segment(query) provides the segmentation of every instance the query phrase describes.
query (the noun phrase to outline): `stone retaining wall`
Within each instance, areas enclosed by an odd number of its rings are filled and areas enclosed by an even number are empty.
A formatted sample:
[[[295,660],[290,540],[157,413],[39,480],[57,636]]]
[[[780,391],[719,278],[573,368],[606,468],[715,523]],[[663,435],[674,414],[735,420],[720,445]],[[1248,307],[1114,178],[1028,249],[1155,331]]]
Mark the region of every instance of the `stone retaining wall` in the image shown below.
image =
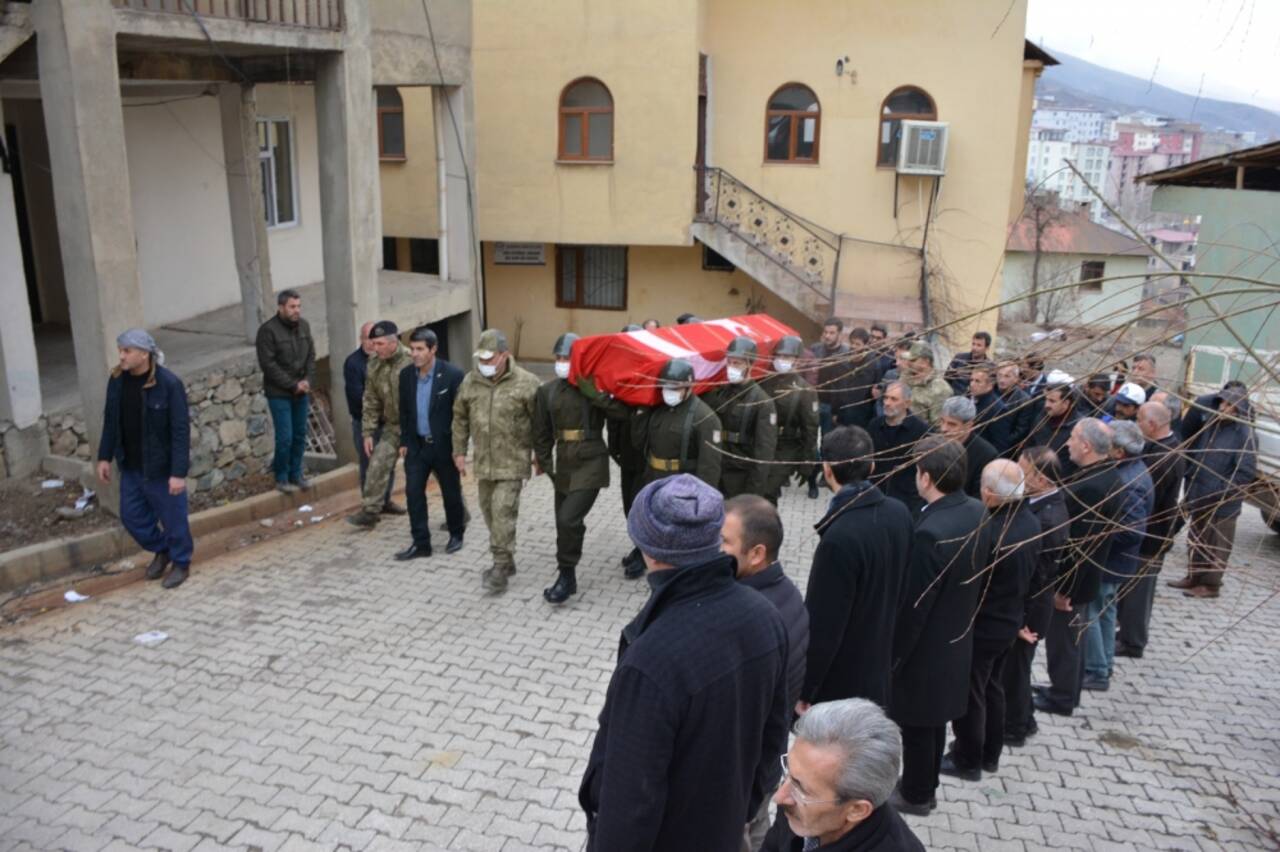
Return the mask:
[[[192,492],[207,490],[269,467],[274,445],[274,437],[266,399],[262,391],[262,376],[254,355],[250,353],[235,362],[194,376],[181,376],[187,386],[191,420],[191,460],[188,485]],[[90,461],[97,453],[89,446],[83,417],[79,411],[49,415],[47,428],[51,453]]]

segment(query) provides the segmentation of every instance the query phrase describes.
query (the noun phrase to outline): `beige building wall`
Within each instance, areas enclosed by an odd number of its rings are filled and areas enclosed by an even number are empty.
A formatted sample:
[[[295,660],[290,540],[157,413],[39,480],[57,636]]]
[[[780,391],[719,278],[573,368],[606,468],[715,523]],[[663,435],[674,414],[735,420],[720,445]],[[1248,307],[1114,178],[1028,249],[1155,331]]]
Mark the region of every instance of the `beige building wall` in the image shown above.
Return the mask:
[[[1036,82],[1043,71],[1044,64],[1037,60],[1024,60],[1022,72],[1018,119],[1016,128],[1013,169],[1010,194],[1009,221],[1010,226],[1019,219],[1025,206],[1027,162],[1031,126],[1034,112]]]
[[[277,291],[323,281],[323,252],[318,173],[318,141],[314,87],[300,85],[266,85],[258,87],[258,112],[261,117],[292,117],[294,126],[299,218],[296,226],[282,226],[269,230],[273,286]],[[238,290],[230,302],[239,303]]]
[[[765,312],[794,328],[808,341],[818,332],[814,323],[739,270],[731,273],[703,270],[700,247],[632,246],[628,249],[627,309],[623,310],[564,309],[555,307],[555,245],[545,245],[547,264],[539,266],[495,266],[492,245],[484,244],[488,325],[505,330],[514,348],[519,340],[518,357],[530,360],[550,360],[551,349],[558,335],[571,330],[582,335],[619,332],[624,325],[656,317],[664,326],[674,324],[676,316],[687,311],[706,319],[745,314],[751,309]]]
[[[551,0],[496,0],[474,4],[474,70],[479,173],[478,188],[479,231],[482,239],[596,244],[687,245],[694,204],[698,49],[696,41],[697,6],[689,0],[648,0],[640,7],[630,0],[593,0],[589,3],[562,3]],[[614,157],[611,164],[557,163],[559,98],[565,85],[582,76],[597,77],[611,92],[614,104]]]
[[[379,166],[381,191],[382,231],[385,236],[436,239],[439,232],[438,167],[431,87],[399,87],[404,110],[405,136],[405,157],[403,161],[381,160]]]

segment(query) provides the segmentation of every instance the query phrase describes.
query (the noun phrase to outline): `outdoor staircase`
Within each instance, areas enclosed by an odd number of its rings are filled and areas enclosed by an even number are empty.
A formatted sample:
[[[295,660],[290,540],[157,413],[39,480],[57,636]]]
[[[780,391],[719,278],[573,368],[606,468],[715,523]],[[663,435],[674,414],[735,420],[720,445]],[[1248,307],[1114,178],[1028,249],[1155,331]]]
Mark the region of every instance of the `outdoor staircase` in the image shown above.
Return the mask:
[[[34,32],[29,13],[29,4],[13,2],[9,0],[0,0],[0,63],[30,39]]]
[[[805,220],[766,198],[719,167],[698,167],[698,211],[691,229],[692,235],[781,298],[818,323],[833,313],[840,252],[840,236]]]

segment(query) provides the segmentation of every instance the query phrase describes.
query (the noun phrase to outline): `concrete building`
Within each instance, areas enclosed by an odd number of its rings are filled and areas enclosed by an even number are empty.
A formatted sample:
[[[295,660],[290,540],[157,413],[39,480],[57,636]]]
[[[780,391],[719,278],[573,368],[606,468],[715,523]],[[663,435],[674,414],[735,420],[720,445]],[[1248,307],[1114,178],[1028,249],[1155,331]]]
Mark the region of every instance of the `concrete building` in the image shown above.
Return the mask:
[[[114,337],[126,326],[148,326],[192,389],[194,485],[203,488],[245,471],[269,439],[250,343],[259,324],[275,310],[275,292],[300,287],[322,359],[330,353],[320,388],[337,401],[342,397],[342,358],[355,348],[361,322],[387,316],[403,325],[436,322],[453,350],[466,351],[479,318],[472,205],[474,152],[470,3],[463,0],[409,0],[227,3],[220,0],[39,0],[0,3],[0,105],[5,133],[5,178],[0,184],[0,364],[5,380],[0,387],[1,474],[21,474],[40,464],[52,441],[63,454],[86,458],[97,444],[107,371],[116,359]],[[328,446],[342,460],[351,455],[348,417],[338,416]],[[394,262],[386,263],[384,236],[396,237]]]
[[[1063,140],[1070,143],[1098,141],[1105,138],[1108,115],[1105,111],[1088,108],[1073,108],[1047,104],[1036,108],[1031,126],[1035,129],[1063,131]]]
[[[1085,183],[1066,165],[1073,162],[1084,174],[1089,183],[1096,187],[1103,187],[1109,174],[1111,146],[1098,139],[1088,142],[1067,140],[1067,131],[1056,129],[1038,129],[1033,125],[1029,142],[1026,169],[1026,183],[1037,190],[1055,193],[1064,209],[1075,210],[1084,205],[1088,207],[1090,219],[1100,221],[1106,211],[1102,199],[1088,189]]]
[[[1280,285],[1280,268],[1274,257],[1280,238],[1280,143],[1271,143],[1140,176],[1138,182],[1154,191],[1152,205],[1157,211],[1181,217],[1199,217],[1194,276],[1189,276],[1189,289],[1211,297],[1210,303],[1198,300],[1188,303],[1184,353],[1196,352],[1192,373],[1187,378],[1197,386],[1219,386],[1228,379],[1239,379],[1255,387],[1263,386],[1273,401],[1276,385],[1241,345],[1242,340],[1254,348],[1257,355],[1274,365],[1280,348],[1280,324],[1275,323],[1275,287]]]
[[[1142,121],[1116,122],[1111,131],[1112,140],[1109,173],[1105,185],[1104,198],[1126,219],[1144,232],[1160,228],[1177,227],[1183,217],[1166,215],[1154,211],[1151,205],[1152,187],[1136,182],[1139,175],[1184,165],[1198,158],[1202,133],[1198,124],[1159,119],[1146,118]],[[1122,228],[1118,220],[1104,213],[1104,223],[1117,228]]]
[[[1002,276],[1002,315],[1008,319],[1037,322],[1055,326],[1121,326],[1134,321],[1140,315],[1150,251],[1147,245],[1092,222],[1083,207],[1077,211],[1041,210],[1029,209],[1011,228]]]
[[[977,314],[994,299],[1013,199],[1021,195],[1031,90],[1023,80],[1041,67],[1022,37],[1027,2],[1017,1],[993,37],[990,21],[942,0],[880,6],[824,0],[802,5],[736,0],[662,0],[637,7],[622,0],[599,0],[588,5],[491,3],[475,5],[475,66],[480,179],[479,214],[489,323],[507,329],[522,358],[547,358],[557,334],[610,332],[652,316],[667,324],[685,310],[708,318],[764,309],[811,336],[821,318],[833,313],[858,322],[885,321],[893,328],[956,322],[945,331],[958,342],[987,320]],[[897,171],[902,120],[946,122],[912,138],[936,146],[946,135],[945,177]]]

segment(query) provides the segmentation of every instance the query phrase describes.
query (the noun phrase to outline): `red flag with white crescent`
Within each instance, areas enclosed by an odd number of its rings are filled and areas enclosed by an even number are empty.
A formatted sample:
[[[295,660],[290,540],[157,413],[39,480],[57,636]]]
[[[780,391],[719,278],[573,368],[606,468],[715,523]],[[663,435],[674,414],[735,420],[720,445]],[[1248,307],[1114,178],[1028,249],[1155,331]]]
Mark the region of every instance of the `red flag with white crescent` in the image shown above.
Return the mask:
[[[695,375],[695,393],[700,393],[724,381],[726,348],[735,337],[746,336],[756,341],[759,355],[753,374],[757,378],[768,373],[768,361],[778,340],[785,336],[799,336],[795,330],[766,314],[748,315],[659,328],[651,331],[642,330],[584,337],[575,342],[572,353],[570,381],[577,384],[580,378],[590,378],[598,391],[607,393],[628,404],[650,406],[660,404],[659,371],[672,358],[681,358],[692,364]]]

